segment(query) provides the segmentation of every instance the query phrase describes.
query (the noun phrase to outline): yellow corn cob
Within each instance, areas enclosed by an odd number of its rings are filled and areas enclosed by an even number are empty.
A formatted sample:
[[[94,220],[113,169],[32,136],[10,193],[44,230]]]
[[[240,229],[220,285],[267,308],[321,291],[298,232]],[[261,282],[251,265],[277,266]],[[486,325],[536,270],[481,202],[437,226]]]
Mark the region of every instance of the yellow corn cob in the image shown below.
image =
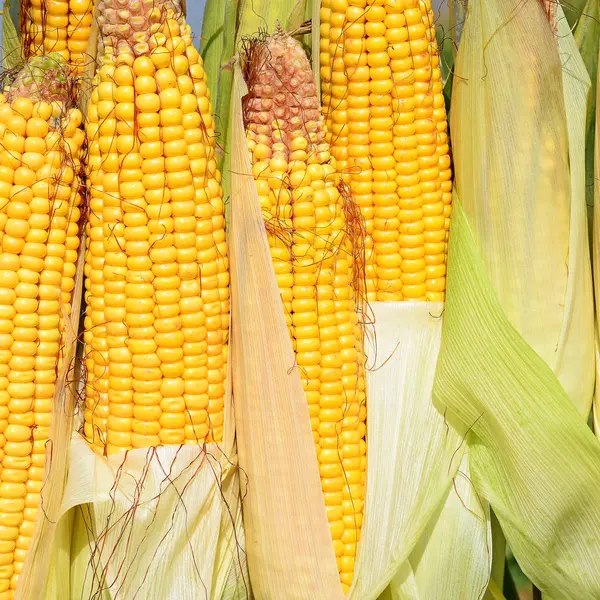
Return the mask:
[[[366,411],[361,328],[358,323],[353,286],[353,240],[345,214],[344,199],[336,186],[335,165],[331,160],[312,71],[300,44],[279,29],[273,36],[249,47],[244,71],[249,90],[244,115],[253,171],[262,207],[277,280],[308,403],[326,508],[343,588],[347,591],[351,583],[362,521],[366,467]]]
[[[37,57],[19,76],[6,96],[0,95],[0,475],[0,600],[12,599],[38,516],[56,375],[59,364],[64,318],[69,314],[78,246],[80,148],[84,140],[84,133],[80,127],[82,116],[79,110],[65,107],[61,93],[67,93],[66,65],[56,59]]]
[[[350,186],[353,198],[359,206],[366,222],[366,289],[368,301],[444,300],[447,244],[451,197],[451,176],[446,116],[431,0],[322,0],[320,55],[323,111],[326,117],[331,151]]]
[[[24,23],[25,42],[26,50],[31,55],[37,55],[52,52],[58,52],[68,61],[81,71],[86,59],[87,46],[90,37],[94,5],[94,0],[26,0],[22,8]]]
[[[110,453],[141,447],[222,440],[229,316],[229,281],[222,192],[214,155],[214,125],[201,57],[192,44],[191,31],[175,5],[161,0],[131,1],[127,7],[105,0],[98,5],[104,53],[88,108],[89,178],[91,201],[86,258],[86,302],[85,339],[87,351],[86,437],[96,451]],[[112,25],[117,4],[121,13],[128,10],[127,25]]]

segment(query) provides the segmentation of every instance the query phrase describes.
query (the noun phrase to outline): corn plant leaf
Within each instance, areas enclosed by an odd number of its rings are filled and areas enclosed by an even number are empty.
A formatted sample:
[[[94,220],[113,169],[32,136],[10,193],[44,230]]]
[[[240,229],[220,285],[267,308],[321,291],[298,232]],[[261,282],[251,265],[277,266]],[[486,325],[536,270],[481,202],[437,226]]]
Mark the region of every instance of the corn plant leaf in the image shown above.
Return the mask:
[[[234,369],[233,379],[240,465],[250,484],[243,491],[243,508],[248,564],[256,597],[266,600],[317,598],[341,600],[343,596],[325,510],[309,412],[286,323],[270,254],[258,196],[251,168],[242,118],[242,97],[247,92],[240,69],[236,65],[231,116],[232,150],[231,225],[229,235],[231,263],[232,332],[231,353]]]
[[[14,0],[4,0],[2,19],[2,67],[5,69],[12,69],[20,65],[23,61],[20,39],[18,32],[18,24],[13,20],[14,12],[12,9]],[[20,6],[17,1],[16,6]]]

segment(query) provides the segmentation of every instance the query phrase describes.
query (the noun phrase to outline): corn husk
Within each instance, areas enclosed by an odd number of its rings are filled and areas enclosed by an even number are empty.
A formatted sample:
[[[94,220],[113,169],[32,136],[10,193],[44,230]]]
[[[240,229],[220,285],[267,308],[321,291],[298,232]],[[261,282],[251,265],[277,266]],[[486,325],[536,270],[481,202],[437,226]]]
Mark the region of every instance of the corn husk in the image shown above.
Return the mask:
[[[524,573],[544,592],[556,600],[570,598],[586,600],[600,597],[600,576],[594,558],[600,550],[600,500],[595,490],[600,471],[600,445],[580,415],[587,413],[593,380],[593,340],[589,341],[590,319],[584,177],[585,112],[589,79],[561,11],[557,6],[558,37],[539,4],[517,0],[472,0],[458,57],[453,112],[456,179],[448,272],[448,290],[443,337],[433,391],[434,399],[452,426],[465,434],[469,447],[471,478],[479,495],[489,502]],[[515,291],[527,285],[549,330],[554,319],[555,352],[551,353],[550,332],[537,331],[524,317],[537,318]],[[516,269],[516,251],[520,253],[521,271],[533,271],[547,298],[539,298],[539,291]],[[564,309],[549,300],[561,296],[543,280],[551,274],[562,289]],[[545,215],[553,213],[553,220],[569,223],[570,232],[551,226]],[[558,277],[561,253],[554,253],[561,246],[563,270],[568,266],[567,282]],[[559,55],[570,55],[568,68],[562,65]]]
[[[233,380],[240,466],[250,483],[243,493],[244,526],[247,542],[247,554],[253,589],[257,597],[266,600],[317,598],[339,599],[343,597],[325,511],[313,438],[306,401],[282,309],[248,152],[242,119],[241,98],[247,92],[240,69],[236,65],[231,120],[233,141],[231,219],[230,233],[232,320],[231,355],[234,367]]]
[[[95,598],[104,600],[141,597],[151,600],[164,600],[175,596],[179,600],[195,600],[200,596],[212,600],[239,600],[251,598],[250,585],[246,570],[239,490],[239,473],[236,462],[231,395],[229,386],[229,403],[226,407],[226,425],[223,444],[173,446],[136,450],[104,457],[94,454],[80,435],[74,432],[71,443],[68,477],[57,519],[51,524],[53,538],[48,540],[49,563],[42,574],[38,566],[35,594],[21,597],[48,600]]]
[[[240,110],[242,96],[246,90],[236,69],[232,110],[233,155],[231,217],[232,289],[234,391],[240,466],[251,482],[244,495],[244,524],[246,532],[248,561],[254,593],[261,598],[341,598],[341,591],[330,536],[328,531],[308,410],[282,309],[259,202],[249,160]],[[408,558],[449,493],[462,455],[461,437],[448,428],[432,404],[431,389],[441,334],[443,305],[419,303],[377,303],[372,306],[376,327],[367,330],[368,353],[368,465],[365,515],[354,578],[348,599],[375,600]],[[460,566],[473,567],[485,582],[489,576],[489,561],[487,555],[481,570],[479,564],[457,562]],[[434,559],[441,565],[457,564],[456,558],[446,555]],[[469,588],[462,600],[480,597]],[[453,527],[465,527],[458,520]]]
[[[455,486],[465,487],[461,476],[455,477],[465,449],[458,434],[447,426],[443,417],[434,408],[431,397],[433,378],[441,340],[443,304],[406,302],[402,303],[377,303],[370,306],[374,317],[374,328],[367,328],[368,464],[365,519],[361,536],[354,583],[348,597],[357,600],[376,598],[390,582],[393,596],[411,599],[445,600],[449,590],[431,589],[428,578],[444,572],[444,578],[466,575],[461,585],[456,581],[456,592],[462,600],[476,599],[489,578],[489,556],[475,555],[468,552],[450,554],[436,550],[439,535],[448,535],[465,549],[485,547],[488,523],[486,508],[476,517],[456,502]],[[471,575],[481,582],[474,588]],[[418,578],[413,571],[413,562],[418,569]]]
[[[2,15],[2,69],[13,69],[23,62],[21,45],[15,21],[13,19],[13,12],[12,7],[13,0],[4,0]],[[16,3],[17,8],[20,5]]]
[[[594,200],[593,223],[593,272],[595,289],[596,307],[596,355],[597,381],[600,381],[600,321],[598,318],[600,303],[600,184],[600,72],[599,70],[596,82],[596,109],[595,132],[594,155]],[[600,436],[600,385],[597,384],[594,400],[593,421],[595,434]],[[600,50],[598,58],[600,61]]]
[[[469,3],[470,11],[457,61],[455,86],[451,124],[457,191],[496,294],[509,321],[554,372],[584,417],[589,413],[594,387],[593,306],[585,204],[584,128],[589,78],[559,5],[557,38],[538,3],[528,2],[518,6],[519,17],[506,23],[511,10],[518,10],[514,0]],[[526,40],[520,38],[528,27],[536,27]],[[563,70],[559,54],[571,56]],[[559,83],[564,79],[564,94]]]
[[[479,499],[469,479],[468,455],[464,455],[461,467],[443,504],[437,511],[410,557],[393,578],[388,591],[390,600],[464,600],[468,598],[482,598],[488,585],[492,556],[489,507]]]
[[[600,531],[600,500],[595,492],[595,482],[600,474],[600,446],[568,398],[554,374],[510,325],[494,293],[460,202],[455,195],[455,203],[445,327],[434,387],[434,398],[452,426],[464,432],[469,445],[471,477],[478,494],[490,503],[501,524],[507,540],[526,575],[541,589],[557,600],[564,598],[593,599],[600,595],[600,578],[593,558],[600,549],[597,536]]]

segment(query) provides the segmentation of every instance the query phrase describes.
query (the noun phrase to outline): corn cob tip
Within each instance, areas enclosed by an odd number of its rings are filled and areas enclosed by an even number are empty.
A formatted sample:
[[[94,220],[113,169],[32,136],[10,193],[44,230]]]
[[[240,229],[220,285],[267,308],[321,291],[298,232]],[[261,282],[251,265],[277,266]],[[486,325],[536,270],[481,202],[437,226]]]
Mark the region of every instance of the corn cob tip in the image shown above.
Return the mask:
[[[70,76],[69,67],[66,61],[61,54],[55,52],[44,55],[32,57],[18,73],[13,83],[6,92],[6,97],[9,102],[18,97],[24,97],[35,101],[58,102],[66,104],[73,94],[73,82]]]
[[[315,151],[325,140],[325,126],[320,114],[320,105],[314,78],[308,58],[300,43],[287,33],[278,23],[275,31],[272,35],[255,38],[248,42],[242,56],[242,66],[244,77],[248,87],[248,92],[243,101],[243,115],[246,128],[251,123],[262,129],[268,136],[275,130],[279,139],[285,146],[288,158],[292,150],[292,143],[299,131],[309,142],[308,152]]]
[[[155,47],[161,45],[157,37],[162,35],[163,26],[170,20],[180,21],[183,16],[180,0],[101,0],[98,9],[98,21],[104,45],[117,50],[133,51],[138,56],[147,53]]]

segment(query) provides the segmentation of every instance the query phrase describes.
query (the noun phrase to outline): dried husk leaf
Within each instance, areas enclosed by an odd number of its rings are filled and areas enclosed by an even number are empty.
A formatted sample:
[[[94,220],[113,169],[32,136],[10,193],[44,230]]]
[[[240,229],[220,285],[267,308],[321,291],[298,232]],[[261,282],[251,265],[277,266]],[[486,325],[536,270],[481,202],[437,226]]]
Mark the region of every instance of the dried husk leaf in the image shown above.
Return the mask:
[[[247,93],[240,69],[236,65],[231,117],[232,145],[232,185],[230,238],[232,317],[233,327],[231,345],[236,423],[240,467],[247,476],[248,486],[243,491],[243,507],[247,555],[253,590],[257,597],[266,600],[303,600],[307,598],[341,599],[343,596],[325,511],[313,438],[306,400],[284,316],[247,149],[241,109],[242,96]]]
[[[600,381],[600,322],[599,318],[600,296],[600,70],[597,75],[596,88],[596,110],[595,133],[594,156],[594,200],[593,223],[593,262],[592,260],[596,303],[596,356],[597,382]],[[600,385],[597,384],[595,393],[593,410],[594,430],[596,435],[600,435]],[[600,50],[598,58],[600,61]]]

